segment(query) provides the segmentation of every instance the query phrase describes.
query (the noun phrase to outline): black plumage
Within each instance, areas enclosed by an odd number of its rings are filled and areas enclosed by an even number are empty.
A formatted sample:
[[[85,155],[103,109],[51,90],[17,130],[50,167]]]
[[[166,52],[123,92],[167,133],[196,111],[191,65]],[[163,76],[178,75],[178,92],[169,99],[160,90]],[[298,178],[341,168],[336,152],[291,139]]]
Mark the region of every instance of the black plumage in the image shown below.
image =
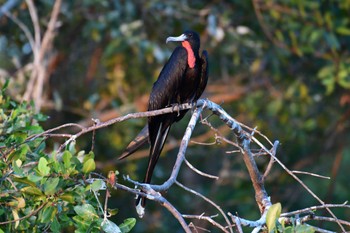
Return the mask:
[[[171,56],[163,68],[157,80],[154,84],[150,95],[148,109],[150,111],[160,109],[171,106],[175,104],[192,103],[198,100],[202,94],[207,84],[208,76],[208,56],[206,51],[201,52],[203,53],[199,57],[200,40],[199,35],[193,31],[185,31],[180,37],[168,37],[166,42],[173,41],[181,41],[182,45],[175,48]],[[188,110],[181,110],[183,111],[154,116],[148,118],[148,131],[145,127],[133,142],[130,143],[126,150],[120,158],[125,158],[136,150],[149,139],[150,145],[150,155],[146,174],[144,180],[145,183],[150,183],[155,166],[158,160],[171,126],[175,122],[180,121]],[[142,208],[146,205],[144,197],[141,203]],[[140,204],[139,199],[137,204]]]

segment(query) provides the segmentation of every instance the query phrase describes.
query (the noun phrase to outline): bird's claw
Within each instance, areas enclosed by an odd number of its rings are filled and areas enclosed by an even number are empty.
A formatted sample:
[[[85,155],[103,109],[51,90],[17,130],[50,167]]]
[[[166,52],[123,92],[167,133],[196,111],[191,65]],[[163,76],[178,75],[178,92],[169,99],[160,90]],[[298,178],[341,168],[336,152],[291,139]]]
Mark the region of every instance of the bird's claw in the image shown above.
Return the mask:
[[[179,103],[175,103],[171,105],[172,107],[172,111],[174,111],[177,106],[177,117],[180,116],[181,106]]]

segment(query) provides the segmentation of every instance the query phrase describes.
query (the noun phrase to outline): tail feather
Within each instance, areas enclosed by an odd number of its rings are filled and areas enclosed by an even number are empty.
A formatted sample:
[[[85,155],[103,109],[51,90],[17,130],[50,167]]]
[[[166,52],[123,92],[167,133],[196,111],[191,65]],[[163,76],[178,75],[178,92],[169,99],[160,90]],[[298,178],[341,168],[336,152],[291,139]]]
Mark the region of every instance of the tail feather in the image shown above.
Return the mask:
[[[124,151],[118,159],[119,160],[121,160],[129,156],[139,149],[142,146],[149,140],[149,136],[148,125],[146,125],[140,132],[136,137],[135,139],[131,141]]]
[[[144,183],[150,183],[153,173],[156,164],[159,158],[169,132],[171,125],[165,126],[163,129],[163,124],[161,123],[154,143],[151,143],[150,155],[146,174],[144,179]],[[146,198],[142,197],[139,197],[136,202],[136,206],[137,205],[141,204],[142,207],[145,207],[146,202]]]

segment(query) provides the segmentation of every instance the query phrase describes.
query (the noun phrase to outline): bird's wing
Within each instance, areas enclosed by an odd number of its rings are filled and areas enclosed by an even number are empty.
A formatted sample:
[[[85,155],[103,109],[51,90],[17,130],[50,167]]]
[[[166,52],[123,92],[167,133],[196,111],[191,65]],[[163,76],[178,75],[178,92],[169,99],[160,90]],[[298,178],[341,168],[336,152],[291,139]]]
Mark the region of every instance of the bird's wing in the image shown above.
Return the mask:
[[[194,99],[195,101],[198,100],[204,91],[206,87],[208,79],[208,75],[209,71],[208,66],[208,54],[206,50],[205,49],[202,53],[201,58],[201,63],[202,63],[200,79],[199,85],[196,92]]]
[[[131,141],[122,154],[118,159],[119,160],[123,159],[127,157],[133,153],[137,150],[147,142],[148,142],[149,138],[148,125],[146,125],[135,138]]]
[[[148,110],[154,110],[163,108],[177,102],[176,98],[187,67],[187,51],[182,47],[177,47],[172,54],[168,61],[163,68],[156,82],[154,83],[152,91],[150,95],[149,108]],[[176,114],[170,114],[160,115],[148,118],[149,137],[151,146],[149,162],[144,182],[149,183],[151,179],[153,171],[162,150],[169,131],[172,123],[175,121]]]
[[[168,61],[164,66],[156,82],[154,83],[150,97],[148,110],[154,110],[163,108],[171,104],[176,103],[176,97],[186,70],[187,64],[187,52],[185,48],[178,46],[174,51]]]

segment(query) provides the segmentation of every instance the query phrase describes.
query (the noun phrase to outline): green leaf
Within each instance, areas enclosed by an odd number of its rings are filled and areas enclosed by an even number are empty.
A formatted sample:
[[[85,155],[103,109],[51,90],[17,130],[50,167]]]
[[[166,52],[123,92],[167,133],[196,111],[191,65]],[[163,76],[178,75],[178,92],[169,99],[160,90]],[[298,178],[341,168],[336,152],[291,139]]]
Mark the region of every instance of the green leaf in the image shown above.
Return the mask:
[[[120,209],[114,208],[115,209],[110,209],[108,208],[107,210],[110,216],[113,216],[117,214],[119,210]]]
[[[32,187],[36,187],[36,184],[28,179],[27,177],[16,177],[16,176],[12,178],[13,180],[14,181],[20,183],[26,184],[32,186]]]
[[[350,29],[346,27],[341,27],[343,26],[339,27],[336,29],[336,31],[337,33],[345,36],[350,36]]]
[[[60,233],[61,231],[61,226],[57,219],[57,217],[54,217],[54,218],[50,226],[50,230],[55,233]]]
[[[289,226],[285,228],[284,227],[283,233],[295,233],[294,228],[295,227]]]
[[[37,182],[41,180],[42,179],[44,178],[42,176],[38,176],[34,174],[30,174],[29,176],[28,174],[28,179],[33,182]]]
[[[348,64],[342,63],[341,63],[339,68],[338,75],[338,81],[339,85],[345,88],[350,88],[350,69],[348,68]]]
[[[121,229],[114,223],[110,221],[107,218],[107,220],[102,222],[101,225],[103,231],[107,233],[122,233]]]
[[[76,152],[75,145],[76,145],[76,141],[74,140],[70,142],[68,146],[68,150],[73,154],[77,153]]]
[[[125,233],[130,232],[135,225],[136,223],[136,219],[134,218],[127,218],[129,219],[125,219],[123,223],[119,225],[119,227],[122,232],[123,233]]]
[[[281,210],[282,208],[280,203],[275,203],[277,204],[273,204],[269,209],[266,216],[266,224],[268,228],[269,233],[270,232],[274,229],[276,225],[276,221],[277,221],[281,213]]]
[[[89,222],[88,220],[83,218],[79,216],[74,216],[73,219],[74,220],[76,224],[75,224],[77,229],[73,232],[77,233],[81,233],[79,232],[84,233],[89,231],[86,229],[89,229],[91,225],[91,219]]]
[[[70,203],[74,203],[75,199],[74,195],[70,192],[66,192],[68,193],[64,193],[58,197],[62,198],[61,199]]]
[[[315,231],[315,229],[311,226],[306,225],[302,224],[304,225],[298,225],[295,227],[295,231],[293,232],[298,233],[314,233]]]
[[[80,206],[75,206],[74,209],[77,214],[81,217],[85,219],[91,219],[98,218],[98,216],[93,206],[89,204],[84,204]]]
[[[29,146],[26,144],[22,144],[22,145],[9,155],[8,159],[9,161],[14,160],[21,159],[25,159],[26,155],[29,150]],[[22,138],[20,141],[19,138],[20,138],[18,134],[15,135],[16,139],[15,139],[19,144],[21,140],[22,142]]]
[[[50,172],[50,168],[46,165],[48,164],[47,160],[43,157],[42,156],[39,160],[38,167],[38,169],[40,173],[40,175],[45,176],[47,176]]]
[[[48,178],[46,182],[44,184],[44,190],[45,194],[50,195],[52,195],[57,191],[56,188],[59,182],[59,178],[57,177],[53,178]]]
[[[91,185],[92,186],[90,186],[93,191],[97,191],[106,189],[106,185],[104,181],[100,179],[98,179],[94,181]]]
[[[18,211],[16,209],[12,209],[13,219],[16,220],[15,225],[15,230],[18,226],[20,221],[18,220],[19,218]]]
[[[42,191],[39,188],[35,187],[25,187],[21,189],[21,192],[31,195],[35,195],[39,196],[43,195]]]
[[[93,158],[88,159],[86,162],[85,161],[83,165],[82,172],[84,172],[86,174],[91,172],[95,170],[96,166]]]
[[[53,206],[52,207],[52,203],[47,203],[39,215],[39,221],[42,223],[49,223],[55,216],[57,212],[57,208]]]
[[[69,151],[65,150],[67,151],[64,151],[62,158],[63,162],[65,168],[69,168],[70,167],[72,162],[71,161],[72,155]]]
[[[336,36],[332,33],[330,33],[326,32],[325,34],[324,32],[324,36],[326,40],[326,41],[331,48],[335,49],[339,49],[340,45],[340,44]]]
[[[15,160],[12,161],[12,166],[15,174],[22,176],[23,174],[23,169],[20,168],[21,164],[22,166],[22,161],[19,159]]]

